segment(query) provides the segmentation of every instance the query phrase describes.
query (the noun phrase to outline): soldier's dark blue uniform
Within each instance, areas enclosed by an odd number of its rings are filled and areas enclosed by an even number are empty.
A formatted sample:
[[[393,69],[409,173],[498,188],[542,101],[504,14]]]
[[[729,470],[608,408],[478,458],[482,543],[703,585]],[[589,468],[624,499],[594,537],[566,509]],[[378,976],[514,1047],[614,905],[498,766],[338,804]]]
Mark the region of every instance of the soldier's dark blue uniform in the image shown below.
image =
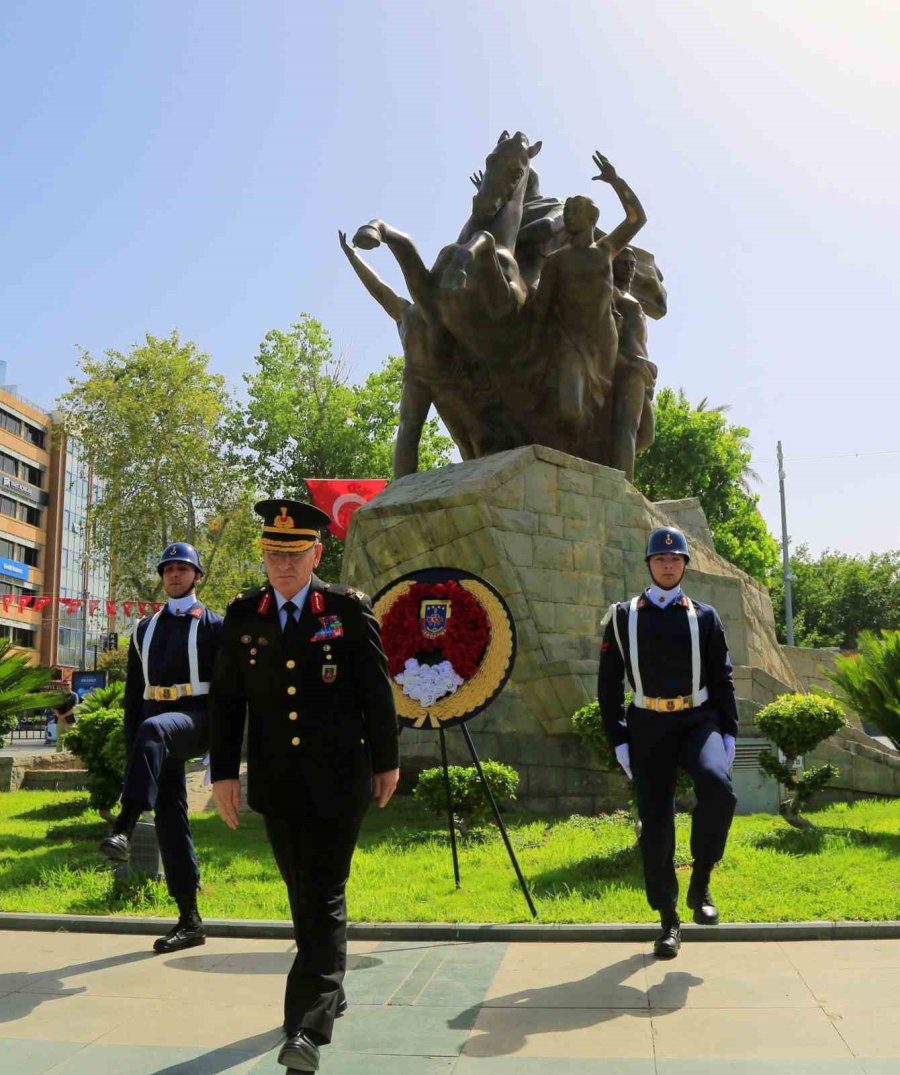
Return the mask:
[[[129,648],[124,705],[126,763],[121,810],[112,834],[101,843],[100,851],[112,861],[128,861],[130,836],[141,813],[152,809],[168,890],[179,907],[179,922],[169,936],[156,942],[156,951],[173,951],[204,940],[196,905],[200,874],[189,822],[184,763],[205,753],[208,743],[208,694],[224,620],[198,602],[192,588],[187,597],[169,599],[163,609],[137,622]],[[160,574],[167,563],[188,563],[202,573],[195,548],[180,542],[168,547],[159,563]]]
[[[197,602],[187,614],[174,614],[167,607],[137,624],[130,644],[125,697],[125,732],[128,763],[123,788],[123,799],[140,804],[143,810],[153,810],[168,890],[174,899],[195,893],[199,885],[199,871],[188,819],[185,773],[185,761],[205,754],[208,742],[207,697],[221,634],[222,618]],[[197,669],[200,694],[167,698],[157,696],[191,684],[189,645],[192,630],[196,632]],[[152,626],[148,658],[149,683],[145,678],[141,650]]]
[[[642,828],[640,842],[648,903],[659,912],[665,929],[667,923],[677,926],[678,885],[674,865],[675,838],[674,795],[677,768],[683,768],[693,780],[697,801],[692,817],[691,848],[695,866],[687,901],[695,911],[695,920],[713,924],[719,918],[708,892],[710,870],[723,856],[736,801],[730,778],[726,742],[732,747],[739,725],[731,662],[723,627],[714,607],[687,598],[679,586],[674,593],[652,587],[634,599],[611,606],[601,646],[598,698],[606,736],[619,755],[626,743]],[[686,541],[680,532],[666,528],[653,533],[676,535],[680,539],[678,555],[688,558]],[[626,676],[633,692],[632,704],[624,706],[624,685]],[[647,560],[655,546],[651,537]]]

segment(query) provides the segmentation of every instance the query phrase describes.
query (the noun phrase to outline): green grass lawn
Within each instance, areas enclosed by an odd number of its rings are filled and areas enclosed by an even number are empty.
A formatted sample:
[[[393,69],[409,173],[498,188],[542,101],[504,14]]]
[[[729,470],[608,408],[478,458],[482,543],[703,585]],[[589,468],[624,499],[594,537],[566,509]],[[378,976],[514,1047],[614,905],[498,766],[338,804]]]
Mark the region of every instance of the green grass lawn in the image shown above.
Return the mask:
[[[878,920],[900,919],[900,801],[864,802],[810,813],[818,832],[799,832],[770,814],[736,818],[726,858],[714,876],[713,890],[725,921]],[[454,889],[448,833],[408,798],[397,799],[384,811],[370,810],[354,863],[348,899],[354,921],[522,922],[531,920],[498,832],[491,825],[476,830],[460,854],[462,890]],[[86,793],[20,792],[0,795],[0,910],[53,913],[173,915],[174,908],[161,883],[119,883],[94,850],[108,826],[88,805]],[[543,922],[649,922],[655,919],[644,900],[639,859],[630,823],[618,817],[554,819],[509,815],[511,837]],[[288,919],[288,904],[258,817],[244,814],[238,831],[228,830],[213,814],[196,816],[193,828],[204,877],[200,911],[208,918]],[[689,819],[680,815],[677,831],[677,861],[687,887]]]

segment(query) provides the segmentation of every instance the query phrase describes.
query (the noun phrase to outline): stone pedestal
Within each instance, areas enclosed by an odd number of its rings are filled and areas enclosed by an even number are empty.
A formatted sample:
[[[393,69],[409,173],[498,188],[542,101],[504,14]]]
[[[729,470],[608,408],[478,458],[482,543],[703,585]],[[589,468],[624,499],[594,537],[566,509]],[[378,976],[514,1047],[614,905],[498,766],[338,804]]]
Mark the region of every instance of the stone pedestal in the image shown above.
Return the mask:
[[[752,735],[754,712],[781,691],[798,689],[798,681],[776,640],[771,603],[766,589],[713,551],[707,522],[696,500],[650,504],[619,472],[539,446],[529,446],[397,480],[353,515],[343,563],[342,581],[371,594],[405,572],[432,566],[460,567],[482,575],[506,597],[517,625],[519,647],[515,669],[502,695],[469,726],[481,754],[514,765],[521,774],[520,804],[549,811],[585,813],[625,803],[628,788],[623,778],[600,771],[572,731],[571,713],[595,698],[602,616],[611,602],[625,599],[644,588],[648,579],[644,556],[648,531],[660,525],[684,525],[693,550],[684,588],[696,599],[715,605],[724,623],[735,670],[744,731]],[[439,745],[435,733],[404,731],[400,742],[406,772],[439,763]],[[469,763],[460,733],[449,730],[446,738],[455,763]]]

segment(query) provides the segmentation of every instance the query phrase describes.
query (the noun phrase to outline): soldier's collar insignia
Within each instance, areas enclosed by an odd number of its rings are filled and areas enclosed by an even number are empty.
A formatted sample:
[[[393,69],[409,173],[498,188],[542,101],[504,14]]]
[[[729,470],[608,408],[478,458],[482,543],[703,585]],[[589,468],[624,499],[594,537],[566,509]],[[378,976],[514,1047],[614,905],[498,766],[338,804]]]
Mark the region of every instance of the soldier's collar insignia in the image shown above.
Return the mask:
[[[319,615],[325,611],[325,602],[323,594],[316,590],[310,589],[309,598],[311,610],[315,615]]]
[[[266,591],[263,595],[257,606],[257,613],[261,615],[267,614],[271,607],[273,598],[271,591]]]

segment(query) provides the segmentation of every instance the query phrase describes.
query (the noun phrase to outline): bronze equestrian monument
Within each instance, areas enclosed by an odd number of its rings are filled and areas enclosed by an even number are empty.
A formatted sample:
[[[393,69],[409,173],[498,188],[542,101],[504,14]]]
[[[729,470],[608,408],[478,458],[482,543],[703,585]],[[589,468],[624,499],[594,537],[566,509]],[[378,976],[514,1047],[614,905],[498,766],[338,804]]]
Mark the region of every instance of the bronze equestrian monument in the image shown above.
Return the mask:
[[[602,153],[594,153],[595,180],[610,187],[620,203],[620,220],[603,232],[596,203],[580,193],[562,200],[542,194],[534,162],[542,144],[504,131],[472,181],[477,189],[457,240],[443,247],[429,269],[410,237],[378,218],[359,227],[351,242],[340,232],[341,248],[367,291],[397,323],[406,364],[392,484],[353,515],[343,563],[342,581],[373,594],[403,573],[436,566],[460,568],[484,577],[504,596],[515,619],[519,654],[504,693],[469,724],[483,755],[515,765],[521,776],[519,803],[552,812],[589,813],[625,802],[625,777],[602,771],[572,731],[571,713],[595,698],[602,618],[609,604],[643,589],[647,580],[644,556],[647,533],[659,525],[678,525],[693,542],[688,585],[692,595],[717,607],[727,630],[742,718],[735,783],[753,809],[778,796],[754,763],[763,743],[753,725],[754,712],[781,691],[798,689],[798,678],[776,637],[768,590],[718,555],[697,499],[651,504],[632,485],[635,455],[654,441],[653,396],[658,369],[648,356],[647,320],[666,315],[666,292],[653,255],[632,243],[647,220],[641,201]],[[463,462],[418,474],[418,438],[432,404],[456,443]],[[401,739],[402,764],[408,772],[439,762],[439,747],[433,732],[406,729]],[[386,246],[399,265],[409,296],[397,295],[361,254]],[[900,789],[900,770],[889,777]]]

